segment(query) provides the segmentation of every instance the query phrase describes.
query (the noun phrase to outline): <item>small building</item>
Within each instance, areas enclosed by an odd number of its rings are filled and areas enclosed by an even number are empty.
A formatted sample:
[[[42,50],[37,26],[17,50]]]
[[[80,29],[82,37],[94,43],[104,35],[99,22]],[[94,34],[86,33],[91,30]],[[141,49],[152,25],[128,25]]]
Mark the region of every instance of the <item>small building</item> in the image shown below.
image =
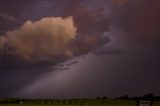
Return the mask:
[[[150,101],[141,100],[139,103],[139,106],[152,106],[152,102]]]
[[[21,101],[20,100],[18,104],[25,104]]]

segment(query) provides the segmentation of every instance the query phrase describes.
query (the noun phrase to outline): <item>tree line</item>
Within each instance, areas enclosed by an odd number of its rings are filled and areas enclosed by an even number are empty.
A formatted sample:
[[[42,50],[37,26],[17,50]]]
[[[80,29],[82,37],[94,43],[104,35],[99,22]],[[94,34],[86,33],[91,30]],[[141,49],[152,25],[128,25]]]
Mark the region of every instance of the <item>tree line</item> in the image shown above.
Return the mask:
[[[129,96],[126,94],[123,96],[116,97],[115,99],[119,99],[132,100],[138,100],[136,99],[141,100],[151,100],[160,101],[160,96],[156,96],[152,93],[150,93],[140,96]]]
[[[97,97],[94,99],[95,98],[89,99],[59,99],[55,98],[51,99],[32,99],[16,98],[6,98],[0,99],[0,104],[23,104],[27,103],[40,104],[82,104],[80,105],[85,104],[89,103],[88,104],[104,103],[108,101],[115,100],[124,100],[137,101],[144,100],[153,101],[151,102],[156,101],[160,101],[160,96],[155,96],[151,93],[147,94],[146,94],[142,96],[134,96],[136,97],[128,96],[126,93],[125,95],[114,98],[112,98],[105,96],[101,97]]]

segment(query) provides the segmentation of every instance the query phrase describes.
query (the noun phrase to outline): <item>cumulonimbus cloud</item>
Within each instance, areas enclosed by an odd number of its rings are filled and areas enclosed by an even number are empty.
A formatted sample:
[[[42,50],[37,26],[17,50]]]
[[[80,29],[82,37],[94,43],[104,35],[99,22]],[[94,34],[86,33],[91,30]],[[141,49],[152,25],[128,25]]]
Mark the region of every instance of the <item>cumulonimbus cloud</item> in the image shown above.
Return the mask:
[[[26,21],[20,28],[13,31],[10,31],[6,32],[6,35],[0,37],[0,51],[13,57],[17,57],[22,60],[24,61],[31,62],[36,63],[34,62],[46,61],[50,61],[58,59],[62,59],[67,58],[72,56],[72,52],[69,50],[68,43],[72,40],[73,40],[76,34],[76,28],[74,24],[73,19],[72,17],[63,18],[59,17],[52,17],[48,18],[44,18],[39,21],[31,22],[33,21]]]

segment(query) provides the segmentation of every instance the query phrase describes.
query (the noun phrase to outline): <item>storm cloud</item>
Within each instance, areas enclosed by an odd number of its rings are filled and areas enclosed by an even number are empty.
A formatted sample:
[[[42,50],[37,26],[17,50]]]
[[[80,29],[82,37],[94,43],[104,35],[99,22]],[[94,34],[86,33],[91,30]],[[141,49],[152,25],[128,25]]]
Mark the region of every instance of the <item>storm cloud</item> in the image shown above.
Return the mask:
[[[24,95],[28,97],[33,97],[36,95],[40,97],[51,97],[54,95],[58,97],[64,98],[75,97],[90,97],[102,95],[113,96],[128,94],[134,96],[141,95],[152,92],[159,96],[159,89],[158,78],[160,66],[159,65],[160,61],[159,52],[160,51],[159,44],[159,30],[158,32],[159,24],[159,5],[158,7],[159,1],[141,0],[113,0],[109,20],[107,19],[99,21],[96,20],[104,10],[100,9],[101,12],[97,12],[96,16],[94,15],[90,15],[97,18],[92,17],[93,20],[86,20],[89,13],[96,13],[94,12],[83,9],[78,10],[81,5],[77,4],[75,9],[71,9],[72,13],[70,14],[77,16],[76,19],[83,19],[79,21],[88,23],[91,22],[91,24],[86,25],[83,31],[83,25],[86,23],[77,23],[78,27],[80,27],[80,34],[83,32],[84,35],[88,30],[96,29],[95,34],[97,30],[102,33],[101,35],[109,37],[111,41],[109,43],[105,43],[99,47],[93,52],[89,52],[92,54],[96,54],[96,56],[87,55],[87,58],[84,58],[67,70],[63,71],[59,71],[51,73],[44,75],[44,77],[39,79],[34,83],[29,86],[23,88],[20,94]],[[96,24],[98,28],[92,26],[97,22],[99,23],[103,22],[106,24],[101,27]],[[85,18],[81,18],[86,12],[87,14]],[[108,22],[109,21],[109,27],[106,27]],[[103,26],[105,30],[102,30]],[[85,43],[79,43],[82,45]],[[99,27],[101,30],[98,30]]]
[[[160,2],[157,0],[153,1],[149,0],[140,0],[142,1],[136,0],[127,0],[127,1],[123,6],[119,7],[113,9],[112,19],[112,25],[122,30],[128,34],[127,36],[130,43],[138,45],[149,46],[156,46],[158,42],[159,44],[160,39],[159,34],[159,27],[160,23],[159,19],[160,15],[160,11],[159,6]]]
[[[0,40],[0,64],[1,78],[0,82],[4,84],[0,90],[1,96],[7,96],[13,94],[14,96],[35,97],[59,97],[63,98],[82,97],[109,96],[118,96],[126,94],[137,96],[152,92],[158,95],[160,86],[159,88],[158,80],[159,82],[160,59],[159,52],[160,54],[159,19],[159,1],[143,0],[95,0],[91,1],[85,0],[62,0],[42,0],[28,1],[23,2],[19,1],[21,5],[12,3],[12,10],[6,10],[13,12],[14,16],[19,17],[21,23],[15,24],[14,29],[9,27],[11,24],[7,21],[0,25],[3,26],[1,30],[8,29],[5,33],[1,33]],[[21,65],[30,63],[32,66],[26,66],[19,69]],[[7,5],[7,0],[2,0],[5,5]],[[0,5],[0,9],[7,8]],[[4,13],[10,14],[8,11]]]

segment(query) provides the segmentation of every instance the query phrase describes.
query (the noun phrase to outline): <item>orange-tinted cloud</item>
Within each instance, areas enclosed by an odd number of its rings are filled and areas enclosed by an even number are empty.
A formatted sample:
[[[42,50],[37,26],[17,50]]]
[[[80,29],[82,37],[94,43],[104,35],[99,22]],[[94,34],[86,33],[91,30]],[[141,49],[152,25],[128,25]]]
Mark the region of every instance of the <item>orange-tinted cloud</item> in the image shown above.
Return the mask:
[[[76,34],[76,28],[74,25],[74,23],[72,17],[63,18],[59,17],[52,17],[50,18],[44,18],[39,21],[34,21],[36,22],[29,21],[25,22],[23,26],[20,27],[20,28],[13,31],[8,31],[5,36],[1,37],[1,42],[0,46],[6,53],[4,54],[8,54],[14,57],[14,56],[26,61],[31,62],[48,61],[52,60],[61,59],[67,58],[72,56],[72,52],[70,51],[68,47],[68,43],[72,40],[73,40]],[[5,44],[5,48],[4,46]]]

